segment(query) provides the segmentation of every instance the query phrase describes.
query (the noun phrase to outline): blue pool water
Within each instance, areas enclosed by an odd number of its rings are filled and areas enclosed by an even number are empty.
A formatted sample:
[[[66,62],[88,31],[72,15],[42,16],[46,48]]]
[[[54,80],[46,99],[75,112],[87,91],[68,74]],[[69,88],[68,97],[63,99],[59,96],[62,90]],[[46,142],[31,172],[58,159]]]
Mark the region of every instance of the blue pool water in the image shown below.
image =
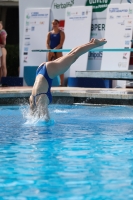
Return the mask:
[[[58,200],[62,200],[66,199],[71,200],[129,200],[133,199],[133,107],[123,106],[74,106],[50,105],[51,123],[47,125],[39,123],[32,119],[28,119],[28,106],[1,106],[0,109],[0,199],[9,200],[19,199],[20,200],[34,200],[39,199]]]

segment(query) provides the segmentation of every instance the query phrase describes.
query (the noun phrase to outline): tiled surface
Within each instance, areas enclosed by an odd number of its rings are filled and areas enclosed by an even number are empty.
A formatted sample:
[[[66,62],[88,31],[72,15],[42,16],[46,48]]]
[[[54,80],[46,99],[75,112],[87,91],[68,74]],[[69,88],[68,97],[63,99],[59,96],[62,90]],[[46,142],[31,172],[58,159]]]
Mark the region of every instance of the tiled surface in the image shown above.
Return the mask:
[[[133,99],[133,89],[117,88],[112,89],[96,88],[87,88],[69,87],[52,87],[51,92],[52,90],[52,95],[58,97],[79,97],[102,98],[100,99],[105,98],[110,99],[108,98],[115,99]],[[1,87],[0,90],[0,98],[21,97],[29,97],[31,93],[32,87]]]
[[[115,80],[113,79],[120,80],[133,80],[133,72],[132,70],[124,71],[113,71],[115,70],[111,71],[97,70],[95,70],[91,71],[92,70],[87,71],[77,71],[75,72],[76,76],[77,77],[81,77],[96,78],[102,78],[111,79]]]

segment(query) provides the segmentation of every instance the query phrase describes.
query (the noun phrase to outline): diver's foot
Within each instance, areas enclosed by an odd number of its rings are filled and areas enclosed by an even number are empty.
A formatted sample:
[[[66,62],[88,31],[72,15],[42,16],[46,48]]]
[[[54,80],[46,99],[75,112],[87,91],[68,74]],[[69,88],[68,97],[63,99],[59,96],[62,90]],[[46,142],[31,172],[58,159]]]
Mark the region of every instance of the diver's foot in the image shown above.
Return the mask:
[[[94,39],[95,40],[93,37],[90,41],[90,43],[94,43]]]
[[[106,39],[102,38],[103,39],[94,39],[93,43],[96,44],[97,48],[99,46],[101,46],[107,43]]]

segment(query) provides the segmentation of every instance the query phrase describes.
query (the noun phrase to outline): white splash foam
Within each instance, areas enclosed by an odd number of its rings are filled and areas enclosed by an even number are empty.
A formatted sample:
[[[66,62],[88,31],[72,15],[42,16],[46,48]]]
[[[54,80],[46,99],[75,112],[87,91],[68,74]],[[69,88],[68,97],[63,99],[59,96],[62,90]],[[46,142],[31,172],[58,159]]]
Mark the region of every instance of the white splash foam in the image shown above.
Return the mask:
[[[54,113],[68,113],[68,112],[64,110],[60,110],[56,109],[55,111],[54,109]]]
[[[33,115],[32,116],[30,110],[29,106],[28,108],[21,106],[20,108],[21,114],[22,112],[23,117],[25,120],[25,121],[24,125],[29,126],[29,125],[32,126],[30,125],[35,126],[50,126],[54,124],[54,120],[50,119],[51,120],[47,121],[47,116],[44,116],[38,117],[38,113],[37,112]]]

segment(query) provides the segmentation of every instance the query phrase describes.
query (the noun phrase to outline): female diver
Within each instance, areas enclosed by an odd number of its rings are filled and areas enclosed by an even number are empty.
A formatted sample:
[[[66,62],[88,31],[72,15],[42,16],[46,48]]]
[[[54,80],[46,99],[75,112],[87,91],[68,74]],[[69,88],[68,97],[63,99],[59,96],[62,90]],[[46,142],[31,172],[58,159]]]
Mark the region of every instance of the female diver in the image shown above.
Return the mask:
[[[48,110],[48,106],[52,101],[52,97],[50,89],[51,89],[52,81],[55,77],[66,72],[75,61],[83,54],[89,51],[90,50],[103,45],[106,44],[107,41],[104,39],[90,39],[92,40],[88,43],[77,47],[73,49],[67,54],[53,61],[45,62],[41,64],[38,68],[36,72],[36,77],[35,82],[33,86],[32,92],[30,98],[29,97],[30,107],[31,113],[37,115],[39,118],[42,117],[47,121],[51,118],[50,117]]]

